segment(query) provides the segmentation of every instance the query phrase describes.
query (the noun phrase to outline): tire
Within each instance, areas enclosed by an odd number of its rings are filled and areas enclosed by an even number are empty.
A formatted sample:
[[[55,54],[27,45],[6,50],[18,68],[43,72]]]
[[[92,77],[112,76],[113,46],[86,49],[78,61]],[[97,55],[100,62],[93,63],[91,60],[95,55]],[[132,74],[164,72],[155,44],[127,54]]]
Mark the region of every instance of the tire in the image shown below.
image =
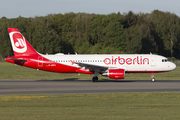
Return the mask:
[[[98,77],[96,76],[97,77],[93,77],[92,80],[93,82],[97,82],[98,81]]]

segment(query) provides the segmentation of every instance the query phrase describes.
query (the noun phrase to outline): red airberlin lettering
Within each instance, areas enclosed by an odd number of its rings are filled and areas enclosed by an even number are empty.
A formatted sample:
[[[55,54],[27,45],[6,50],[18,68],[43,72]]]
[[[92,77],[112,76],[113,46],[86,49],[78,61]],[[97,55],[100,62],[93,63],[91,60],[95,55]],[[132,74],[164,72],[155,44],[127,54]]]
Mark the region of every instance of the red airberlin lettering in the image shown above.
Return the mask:
[[[126,59],[122,57],[118,56],[119,57],[115,58],[112,56],[112,58],[105,58],[104,61],[105,64],[108,65],[112,64],[113,65],[120,64],[121,65],[128,64],[126,65],[136,64],[140,65],[145,64],[149,64],[149,59],[147,58],[143,58],[142,56],[138,56],[134,58],[126,58]]]
[[[104,61],[105,64],[107,65],[111,64],[111,60],[109,58],[105,58]]]

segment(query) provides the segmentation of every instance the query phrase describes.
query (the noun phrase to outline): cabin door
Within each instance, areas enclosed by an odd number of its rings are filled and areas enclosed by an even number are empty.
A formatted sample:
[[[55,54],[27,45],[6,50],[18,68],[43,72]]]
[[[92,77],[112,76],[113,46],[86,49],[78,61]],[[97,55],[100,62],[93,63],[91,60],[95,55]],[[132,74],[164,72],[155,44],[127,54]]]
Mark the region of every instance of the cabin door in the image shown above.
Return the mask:
[[[151,58],[151,66],[156,66],[156,58],[157,57],[153,56]]]
[[[40,56],[38,58],[38,67],[43,67],[43,58],[44,57]]]

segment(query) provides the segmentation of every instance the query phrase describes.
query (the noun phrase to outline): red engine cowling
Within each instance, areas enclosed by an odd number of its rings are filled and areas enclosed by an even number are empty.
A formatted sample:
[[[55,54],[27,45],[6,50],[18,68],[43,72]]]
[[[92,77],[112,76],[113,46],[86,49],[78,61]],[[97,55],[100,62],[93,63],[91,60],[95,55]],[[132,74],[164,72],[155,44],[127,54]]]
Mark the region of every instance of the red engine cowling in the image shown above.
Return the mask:
[[[108,70],[109,78],[114,79],[124,79],[125,75],[125,70],[123,69],[110,69]]]

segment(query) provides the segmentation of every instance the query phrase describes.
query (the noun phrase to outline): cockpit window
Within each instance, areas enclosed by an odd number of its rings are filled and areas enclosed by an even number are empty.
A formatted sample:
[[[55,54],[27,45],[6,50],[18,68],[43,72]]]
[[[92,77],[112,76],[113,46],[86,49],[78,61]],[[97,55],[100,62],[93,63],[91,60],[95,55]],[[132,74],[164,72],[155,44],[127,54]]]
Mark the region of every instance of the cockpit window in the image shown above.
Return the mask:
[[[166,59],[162,59],[162,62],[168,62],[170,60]]]

